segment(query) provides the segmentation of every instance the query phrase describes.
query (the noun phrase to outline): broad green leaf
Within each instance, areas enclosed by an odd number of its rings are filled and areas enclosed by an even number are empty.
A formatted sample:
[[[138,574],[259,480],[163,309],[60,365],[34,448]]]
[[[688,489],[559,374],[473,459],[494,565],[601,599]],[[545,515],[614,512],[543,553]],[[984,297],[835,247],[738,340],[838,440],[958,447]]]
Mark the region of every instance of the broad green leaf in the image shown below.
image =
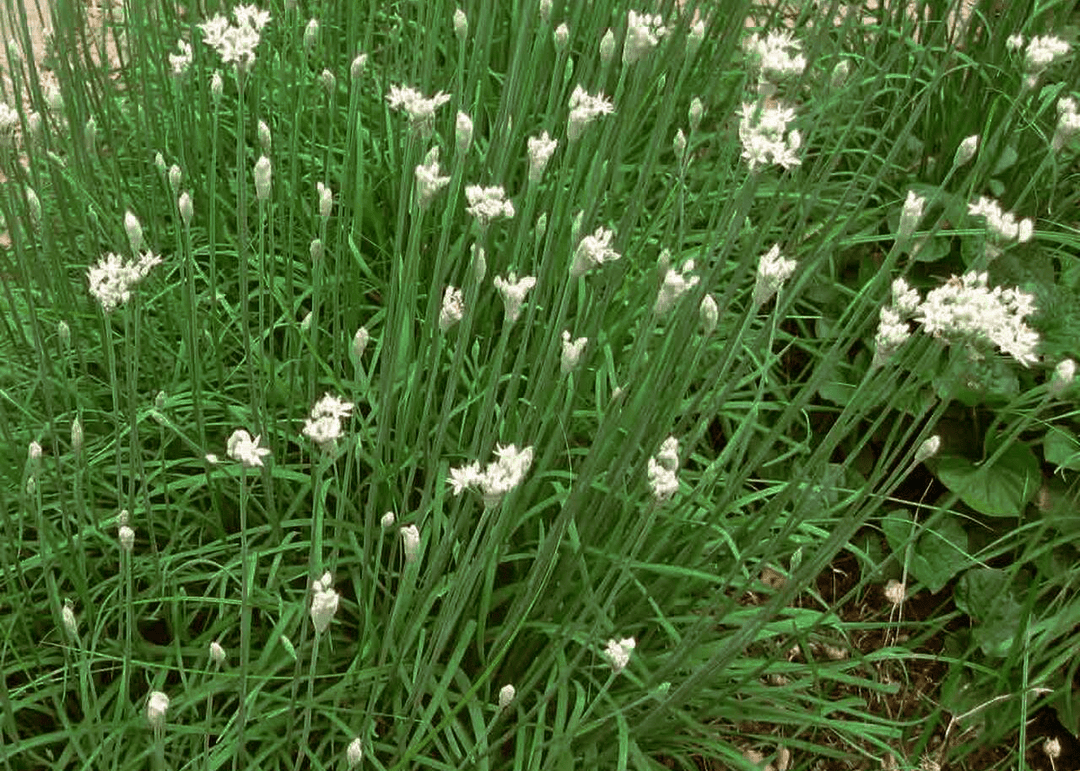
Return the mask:
[[[1003,149],[1001,154],[998,158],[992,171],[990,176],[996,176],[1017,162],[1019,155],[1016,147],[1012,145],[1008,145]]]
[[[899,560],[907,559],[908,572],[933,593],[939,592],[950,579],[970,564],[967,535],[960,521],[951,514],[939,515],[926,527],[917,526],[906,511],[889,513],[883,520],[883,529],[890,547]],[[909,553],[908,545],[914,535],[918,537]]]
[[[975,625],[973,630],[976,639],[986,656],[1003,657],[1007,655],[1023,619],[1023,607],[1017,599],[1008,574],[1002,570],[987,568],[976,568],[966,572],[961,578],[954,593],[955,604],[971,617]]]
[[[1055,472],[1061,468],[1080,470],[1080,439],[1070,430],[1064,427],[1054,426],[1046,433],[1043,440],[1043,452],[1045,461],[1056,466]]]
[[[938,479],[952,491],[958,494],[967,505],[988,516],[1019,516],[1041,486],[1040,464],[1033,451],[1026,444],[1016,443],[1009,447],[992,465],[985,463],[976,464],[966,458],[955,456],[942,456],[937,463],[936,472]]]

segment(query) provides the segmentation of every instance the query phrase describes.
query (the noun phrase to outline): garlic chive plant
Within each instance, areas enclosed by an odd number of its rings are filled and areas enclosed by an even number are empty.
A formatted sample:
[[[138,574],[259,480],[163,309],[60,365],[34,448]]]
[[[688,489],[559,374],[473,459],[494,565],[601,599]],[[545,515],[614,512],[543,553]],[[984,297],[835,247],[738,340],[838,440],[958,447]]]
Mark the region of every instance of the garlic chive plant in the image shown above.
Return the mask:
[[[1049,689],[1071,657],[1080,424],[1075,410],[1080,266],[1074,176],[1080,132],[1074,25],[1063,3],[884,2],[872,15],[807,2],[791,17],[785,4],[552,0],[300,3],[121,3],[98,34],[78,1],[55,0],[49,57],[34,59],[21,4],[15,2],[0,111],[0,434],[0,563],[5,677],[3,761],[12,768],[632,768],[863,762],[868,756],[963,767],[967,751],[1030,735],[1029,713],[1060,705]],[[971,716],[963,742],[940,742],[940,712]]]

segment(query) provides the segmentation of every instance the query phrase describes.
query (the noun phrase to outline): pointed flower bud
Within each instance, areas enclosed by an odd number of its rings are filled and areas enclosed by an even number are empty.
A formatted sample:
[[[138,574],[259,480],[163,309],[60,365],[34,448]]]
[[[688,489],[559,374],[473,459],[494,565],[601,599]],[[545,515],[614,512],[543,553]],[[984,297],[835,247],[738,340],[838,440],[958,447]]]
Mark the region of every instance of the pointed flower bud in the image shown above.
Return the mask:
[[[563,346],[561,361],[561,370],[564,375],[573,371],[578,365],[585,347],[588,341],[588,337],[580,337],[572,341],[569,330],[564,330],[562,334]]]
[[[160,733],[164,728],[166,715],[170,702],[168,697],[163,693],[159,691],[152,691],[149,695],[146,710],[147,719],[155,733]]]
[[[191,195],[186,191],[180,195],[178,202],[178,207],[181,218],[185,227],[190,226],[193,215],[193,205]]]
[[[979,139],[979,135],[971,135],[964,139],[959,146],[954,157],[953,166],[958,167],[963,166],[973,158],[977,150]]]
[[[258,123],[258,138],[263,155],[269,155],[271,151],[272,143],[271,131],[267,123],[261,120]]]
[[[469,116],[463,112],[458,111],[456,122],[456,134],[455,139],[458,152],[464,153],[469,147],[472,141],[473,133],[473,123]]]
[[[178,165],[174,164],[168,169],[168,181],[173,195],[178,195],[180,184],[182,180],[182,171]]]
[[[711,335],[718,325],[719,311],[716,301],[711,295],[705,295],[701,302],[699,309],[700,322],[705,336]]]
[[[363,758],[362,743],[360,737],[354,737],[348,746],[346,753],[347,765],[350,770],[357,768],[360,764]]]
[[[553,36],[554,44],[557,51],[561,52],[567,48],[569,37],[569,31],[568,27],[564,22],[555,29]]]
[[[370,339],[370,334],[365,326],[361,326],[354,335],[351,350],[352,357],[357,361],[361,359]]]
[[[267,156],[262,155],[255,164],[254,175],[257,198],[260,200],[265,200],[270,197],[271,187],[271,162]]]
[[[118,539],[121,549],[127,552],[131,552],[133,549],[135,532],[129,525],[121,525],[118,530]]]
[[[396,517],[393,511],[387,511],[381,518],[380,523],[383,528],[387,528],[393,527],[396,521]]]
[[[453,27],[455,35],[460,43],[464,43],[468,32],[468,21],[465,13],[460,8],[455,10],[453,17]]]
[[[515,687],[511,684],[507,684],[500,689],[498,697],[498,707],[500,711],[507,709],[514,700],[516,693]]]
[[[224,86],[222,77],[219,71],[215,71],[212,76],[210,85],[211,97],[216,107],[219,103],[223,95],[223,88]]]
[[[313,18],[308,22],[304,32],[303,43],[306,55],[310,55],[318,40],[319,26],[317,19]]]
[[[692,131],[697,131],[700,125],[704,112],[703,104],[699,98],[694,97],[688,111],[688,120]]]
[[[310,613],[317,635],[325,632],[338,609],[340,599],[338,593],[332,589],[332,578],[330,572],[325,572],[323,577],[313,582],[313,593]]]
[[[923,215],[925,203],[925,198],[909,190],[902,211],[897,232],[897,241],[906,241],[911,237],[918,225],[919,221]]]
[[[1071,386],[1075,378],[1077,366],[1076,362],[1072,359],[1067,358],[1058,363],[1054,371],[1049,387],[1050,394],[1054,396],[1059,396]]]
[[[63,624],[66,632],[72,639],[78,639],[78,632],[77,621],[70,601],[66,601],[61,611]]]
[[[616,45],[615,37],[613,31],[609,28],[601,39],[599,49],[601,61],[605,65],[609,64],[613,58]]]
[[[328,186],[321,182],[317,182],[318,208],[320,217],[325,221],[329,218],[332,210],[333,200],[333,196],[332,192]]]
[[[404,555],[406,563],[411,563],[415,561],[419,553],[420,541],[420,535],[418,527],[415,524],[401,527],[400,532],[403,542]]]
[[[355,82],[361,77],[366,66],[368,56],[365,52],[356,56],[353,60],[350,66],[350,79]]]
[[[941,444],[941,437],[935,434],[924,441],[915,452],[914,459],[914,463],[917,464],[921,463],[933,456],[939,451]]]
[[[216,641],[212,641],[209,646],[209,657],[213,663],[219,666],[225,662],[226,658],[226,653],[223,647]]]

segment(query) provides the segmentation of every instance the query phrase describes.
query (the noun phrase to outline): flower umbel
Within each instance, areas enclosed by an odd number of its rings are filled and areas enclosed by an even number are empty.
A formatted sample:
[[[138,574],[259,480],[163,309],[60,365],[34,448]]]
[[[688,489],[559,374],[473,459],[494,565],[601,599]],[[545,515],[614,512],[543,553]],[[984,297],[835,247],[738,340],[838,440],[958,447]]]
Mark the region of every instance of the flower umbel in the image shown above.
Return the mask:
[[[678,440],[670,435],[661,446],[660,451],[656,456],[648,458],[648,479],[657,503],[662,503],[671,498],[678,489],[677,469],[679,464],[678,453]]]
[[[668,29],[662,24],[662,18],[657,14],[640,14],[630,9],[628,13],[628,24],[622,59],[624,65],[629,65],[639,60],[658,45],[659,41],[668,33]]]
[[[751,171],[755,171],[760,166],[775,163],[786,169],[800,165],[801,161],[796,154],[801,145],[801,134],[797,131],[787,131],[788,124],[794,120],[795,114],[794,108],[780,106],[772,107],[743,103],[741,111],[742,115],[739,127],[739,135],[743,148],[742,157],[747,160]]]
[[[439,324],[440,330],[444,332],[452,326],[458,323],[463,317],[465,309],[462,290],[448,285],[445,291],[442,306],[440,311]]]
[[[338,609],[340,597],[336,591],[332,589],[332,575],[326,571],[322,577],[313,582],[313,593],[310,613],[317,635],[325,632]]]
[[[518,280],[514,272],[510,272],[506,280],[496,275],[493,284],[503,298],[505,313],[504,322],[511,326],[518,318],[527,292],[535,286],[536,278],[529,275]]]
[[[89,269],[88,276],[90,292],[100,303],[104,311],[108,313],[129,299],[132,287],[143,280],[153,267],[161,263],[161,257],[155,255],[151,252],[144,252],[138,261],[128,261],[114,253],[107,253],[97,265]]]
[[[610,230],[599,226],[593,234],[584,236],[579,243],[575,251],[574,260],[571,269],[571,278],[578,277],[594,267],[609,261],[618,260],[621,255],[609,246],[615,234]]]
[[[792,274],[797,264],[796,261],[783,258],[780,253],[779,245],[774,245],[767,253],[761,256],[756,277],[753,299],[755,306],[763,305],[773,296]]]
[[[578,139],[586,126],[600,116],[614,112],[613,104],[602,94],[594,96],[588,94],[580,85],[575,87],[569,103],[570,113],[568,120],[567,137],[568,141],[572,142]]]
[[[485,188],[477,185],[471,185],[466,187],[465,193],[470,205],[466,208],[467,213],[475,217],[483,229],[494,219],[499,218],[513,218],[515,214],[513,203],[505,198],[505,191],[501,186],[489,187]]]
[[[679,271],[668,269],[665,275],[663,284],[660,289],[654,307],[654,312],[659,316],[665,315],[674,305],[681,296],[699,283],[699,277],[690,275],[695,267],[694,260],[688,260]]]
[[[229,438],[227,444],[227,455],[234,460],[240,462],[246,467],[263,467],[262,457],[271,454],[268,448],[259,447],[259,435],[253,439],[247,431],[242,429],[237,429]]]
[[[634,638],[624,638],[617,641],[613,639],[608,640],[606,647],[602,655],[608,660],[614,673],[618,674],[626,667],[629,662],[631,654],[636,646],[636,642]]]
[[[302,433],[324,448],[333,447],[342,434],[342,421],[350,416],[355,406],[327,393],[313,406]]]
[[[436,194],[448,184],[451,179],[447,176],[439,176],[440,171],[439,162],[439,149],[437,145],[428,152],[423,165],[418,165],[415,170],[417,186],[417,200],[421,209],[426,209]]]
[[[472,489],[480,491],[486,508],[497,506],[508,492],[519,485],[533,460],[533,448],[529,447],[519,450],[512,444],[507,446],[497,445],[495,452],[497,460],[488,464],[481,473],[479,462],[474,462],[462,467],[452,468],[448,480],[455,496],[467,489]]]
[[[451,96],[440,91],[430,98],[424,97],[422,93],[410,87],[398,86],[391,86],[390,91],[386,98],[391,109],[402,110],[409,116],[411,127],[420,131],[423,136],[429,136],[433,128],[432,124],[435,110],[440,106],[450,101]]]

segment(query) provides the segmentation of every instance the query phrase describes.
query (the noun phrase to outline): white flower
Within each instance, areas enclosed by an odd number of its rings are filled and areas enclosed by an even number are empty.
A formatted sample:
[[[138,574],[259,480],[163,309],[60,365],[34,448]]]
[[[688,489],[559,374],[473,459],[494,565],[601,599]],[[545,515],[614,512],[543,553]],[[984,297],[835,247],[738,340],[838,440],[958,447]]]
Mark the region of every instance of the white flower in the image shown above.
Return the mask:
[[[485,188],[477,185],[471,185],[466,187],[465,191],[469,204],[466,210],[472,216],[476,217],[481,227],[486,227],[492,219],[501,218],[514,218],[515,210],[512,202],[505,199],[505,193],[503,188],[499,186]]]
[[[802,163],[795,153],[801,147],[801,136],[798,131],[787,131],[788,124],[794,120],[795,112],[793,108],[779,106],[771,107],[742,103],[742,115],[739,127],[739,135],[743,148],[742,157],[747,160],[751,171],[762,165],[778,164],[787,170]]]
[[[511,684],[506,684],[500,690],[498,696],[498,707],[500,711],[508,708],[513,701],[516,695],[516,688]]]
[[[1029,41],[1025,52],[1025,69],[1029,75],[1037,75],[1055,62],[1067,56],[1072,47],[1064,40],[1055,36],[1048,35],[1046,36],[1035,36]]]
[[[667,270],[663,284],[660,289],[654,307],[654,312],[659,316],[664,316],[682,295],[699,283],[699,277],[690,275],[695,267],[694,261],[690,260],[685,263],[679,272],[673,269]]]
[[[987,227],[992,238],[999,242],[1005,242],[1014,241],[1020,243],[1025,243],[1033,237],[1033,221],[1029,218],[1018,221],[1012,212],[1003,212],[999,203],[995,200],[982,196],[977,202],[968,206],[969,215],[985,217],[987,223]]]
[[[271,181],[272,173],[270,160],[264,155],[257,160],[254,169],[254,176],[257,198],[263,201],[269,197],[271,189]]]
[[[303,434],[321,446],[331,448],[342,435],[342,421],[350,416],[355,405],[326,393],[313,407],[303,429]]]
[[[153,267],[161,263],[161,258],[147,251],[137,261],[126,261],[119,254],[107,253],[97,265],[89,269],[88,276],[90,292],[99,302],[106,314],[128,300],[133,286],[142,281]]]
[[[875,337],[875,347],[874,356],[871,367],[875,368],[884,364],[903,344],[911,335],[909,326],[894,309],[886,306],[881,308],[879,327]]]
[[[404,555],[406,563],[411,563],[415,561],[419,553],[420,541],[420,535],[418,527],[415,524],[401,527],[400,532],[403,542]]]
[[[655,456],[649,458],[647,471],[649,483],[653,491],[654,497],[658,503],[663,503],[678,491],[678,484],[677,473],[679,461],[678,456],[678,440],[670,435],[661,446],[660,452]]]
[[[227,455],[234,460],[240,462],[246,467],[263,467],[262,457],[270,454],[270,449],[259,447],[259,435],[252,439],[249,433],[242,429],[236,429],[229,438],[227,444]]]
[[[169,698],[163,693],[159,691],[152,691],[148,697],[146,711],[147,719],[156,733],[163,730],[167,711],[169,706]]]
[[[319,26],[319,21],[315,18],[311,18],[305,28],[303,39],[303,45],[306,53],[310,55],[318,40]]]
[[[588,337],[580,337],[571,341],[571,336],[568,330],[564,330],[562,334],[563,343],[563,347],[561,359],[561,370],[564,375],[574,370],[578,365],[584,348],[588,341]]]
[[[553,38],[554,44],[557,50],[562,51],[568,43],[569,37],[569,30],[567,24],[564,22],[559,25],[553,32]]]
[[[463,318],[465,308],[462,291],[452,286],[448,286],[445,291],[439,318],[439,324],[440,330],[444,332]]]
[[[636,646],[636,641],[632,638],[625,638],[618,641],[612,639],[608,640],[603,656],[608,659],[615,674],[619,673],[626,667],[629,662],[631,654]]]
[[[700,321],[703,331],[706,336],[710,335],[716,329],[719,319],[719,309],[716,300],[710,295],[705,295],[699,307],[699,313]]]
[[[424,136],[430,134],[435,110],[440,106],[450,101],[451,96],[440,91],[430,98],[424,97],[422,93],[409,87],[391,86],[390,91],[386,98],[391,108],[397,110],[402,110],[408,114],[412,128],[419,129]]]
[[[218,665],[220,665],[226,661],[226,653],[223,647],[216,641],[212,641],[209,646],[209,656],[212,662]]]
[[[658,15],[640,14],[630,9],[628,13],[628,27],[624,44],[622,60],[624,65],[629,65],[639,60],[658,45],[660,39],[668,33],[668,29],[662,25],[662,18]]]
[[[1059,118],[1051,146],[1056,153],[1061,150],[1072,141],[1073,137],[1080,133],[1080,114],[1076,99],[1070,96],[1059,99],[1057,106]]]
[[[495,451],[498,460],[488,463],[481,473],[479,461],[464,466],[450,469],[449,482],[455,496],[467,489],[476,489],[481,493],[485,506],[491,508],[498,504],[507,493],[518,486],[531,466],[533,459],[533,448],[529,447],[518,450],[515,444],[505,446],[497,445]]]
[[[332,589],[332,577],[329,572],[325,572],[322,578],[313,582],[313,592],[310,615],[317,634],[321,634],[325,632],[338,609],[340,599],[338,593]]]
[[[800,75],[806,69],[807,61],[801,52],[801,43],[788,31],[779,32],[773,31],[761,38],[756,32],[743,42],[743,48],[752,58],[762,77],[773,82]]]
[[[191,45],[183,40],[178,41],[179,54],[168,54],[173,76],[182,77],[188,69],[193,59]]]
[[[995,287],[992,291],[987,289],[987,273],[970,272],[959,278],[954,276],[945,284],[930,291],[918,311],[917,319],[927,333],[954,342],[997,346],[1001,351],[1012,356],[1026,367],[1037,361],[1035,350],[1039,341],[1039,334],[1024,323],[1024,317],[1034,312],[1034,296],[1017,290]]]
[[[361,762],[363,757],[362,744],[360,737],[355,737],[350,743],[347,748],[346,755],[347,763],[349,769],[355,769]]]
[[[755,283],[753,301],[756,306],[763,305],[772,297],[793,273],[796,266],[796,261],[782,258],[778,243],[760,258]]]
[[[518,280],[514,272],[510,272],[505,280],[500,276],[495,277],[493,284],[502,297],[504,304],[504,323],[513,324],[519,316],[527,292],[535,286],[536,278],[529,275]]]
[[[571,279],[580,276],[595,266],[601,265],[606,262],[620,259],[621,255],[610,247],[614,232],[600,226],[594,233],[583,237],[575,250],[574,261],[571,268]]]
[[[320,217],[324,220],[328,219],[332,211],[333,199],[333,195],[331,189],[322,182],[317,182],[317,186],[318,208]]]
[[[905,317],[909,317],[915,314],[921,300],[918,291],[908,285],[905,279],[898,278],[893,281],[891,286],[892,296],[892,302],[896,312]]]
[[[124,551],[131,552],[133,548],[135,532],[129,525],[121,525],[118,530],[118,538],[120,546]]]
[[[224,16],[218,15],[197,26],[202,30],[205,44],[216,49],[224,64],[234,63],[243,68],[249,67],[255,59],[255,50],[260,40],[260,31],[270,19],[269,12],[258,11],[254,6],[239,6],[233,10],[237,23],[232,25]]]
[[[599,116],[614,112],[613,106],[602,93],[592,97],[579,84],[572,93],[569,105],[570,111],[568,120],[567,137],[568,141],[572,142],[579,138],[585,127]]]
[[[547,165],[557,146],[557,140],[551,138],[546,130],[538,137],[529,137],[527,142],[530,165],[528,178],[531,183],[539,182]]]
[[[238,5],[234,7],[233,12],[237,25],[244,26],[249,26],[259,31],[268,24],[271,18],[269,11],[261,11],[253,4],[251,5]]]
[[[427,154],[424,165],[418,165],[415,170],[418,203],[421,209],[426,209],[435,195],[449,183],[450,177],[439,176],[440,169],[439,164],[439,149],[436,145]]]
[[[193,205],[191,195],[186,190],[178,197],[178,211],[185,226],[189,226],[193,217]]]
[[[366,327],[362,326],[357,331],[354,336],[351,348],[352,356],[358,361],[361,359],[370,339],[370,335]]]
[[[356,56],[351,63],[350,68],[350,76],[351,80],[355,81],[359,79],[363,73],[368,59],[368,54],[363,53]]]
[[[387,511],[381,518],[380,523],[382,528],[388,528],[392,527],[395,523],[396,517],[393,511]]]
[[[897,239],[901,241],[909,239],[914,232],[924,212],[925,198],[909,190],[903,207],[897,232]]]

